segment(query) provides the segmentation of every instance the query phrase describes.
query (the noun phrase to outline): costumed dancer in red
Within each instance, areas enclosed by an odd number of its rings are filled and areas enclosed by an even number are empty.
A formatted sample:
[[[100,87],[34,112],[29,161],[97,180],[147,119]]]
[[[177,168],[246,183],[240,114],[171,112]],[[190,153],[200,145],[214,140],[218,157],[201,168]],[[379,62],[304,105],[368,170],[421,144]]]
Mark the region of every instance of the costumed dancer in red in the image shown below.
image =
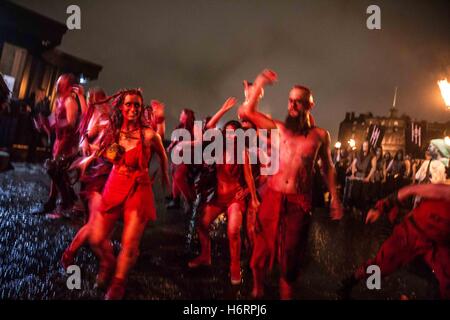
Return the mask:
[[[216,193],[214,198],[206,204],[202,212],[197,229],[201,246],[201,252],[199,256],[188,263],[189,268],[195,268],[201,265],[211,265],[211,242],[208,231],[211,224],[222,212],[226,212],[228,221],[227,232],[229,242],[230,254],[230,276],[232,285],[237,285],[241,283],[241,268],[240,264],[241,248],[241,242],[240,231],[244,214],[246,211],[246,195],[250,194],[250,206],[257,210],[259,203],[253,178],[247,150],[245,148],[243,156],[244,161],[237,161],[236,156],[236,149],[233,151],[225,147],[223,154],[223,164],[216,164]],[[224,127],[224,142],[227,146],[231,141],[236,148],[236,130],[241,128],[241,124],[237,121],[232,120],[226,123]],[[226,112],[226,107],[222,111]]]
[[[267,264],[271,267],[276,256],[281,267],[280,284],[280,299],[291,299],[293,294],[292,289],[301,269],[302,255],[305,250],[309,227],[311,219],[312,199],[313,167],[318,156],[322,161],[323,174],[331,196],[330,214],[333,219],[341,219],[343,212],[336,190],[335,179],[335,172],[331,157],[329,132],[315,126],[310,116],[310,112],[314,104],[311,91],[306,87],[297,85],[292,88],[289,94],[288,109],[288,116],[285,122],[276,121],[262,113],[257,111],[255,101],[259,96],[263,87],[276,81],[277,77],[273,71],[265,70],[255,80],[249,103],[242,106],[239,110],[239,118],[248,120],[255,124],[258,129],[277,129],[277,137],[271,134],[272,152],[278,147],[279,159],[279,170],[268,177],[267,190],[264,195],[257,217],[261,229],[255,235],[251,264],[253,275],[253,287],[252,296],[260,299],[263,295],[263,282]],[[274,141],[275,137],[280,140],[278,146]]]
[[[91,245],[100,260],[100,269],[98,277],[104,284],[108,281],[110,276],[114,275],[104,299],[112,300],[123,298],[128,274],[138,257],[140,240],[148,222],[156,220],[156,212],[153,198],[152,185],[148,170],[151,157],[154,152],[159,156],[162,175],[162,182],[164,187],[168,185],[167,158],[160,135],[151,128],[143,125],[143,97],[140,90],[128,90],[117,93],[113,104],[113,127],[110,143],[105,156],[115,164],[103,189],[101,214],[95,215],[90,240]],[[106,245],[116,222],[119,218],[123,218],[124,224],[123,229],[121,250],[117,258],[117,263],[113,263],[115,259],[111,247]]]
[[[74,75],[70,74],[64,74],[59,77],[56,86],[56,91],[57,95],[54,108],[54,128],[56,135],[56,139],[53,148],[52,159],[46,161],[45,166],[51,179],[51,184],[49,197],[40,213],[45,214],[53,211],[56,207],[56,202],[59,194],[62,200],[61,209],[65,210],[72,207],[77,197],[72,187],[68,172],[69,167],[77,155],[78,151],[79,136],[77,132],[78,125],[80,120],[85,113],[87,108],[83,93],[83,88],[77,84]]]
[[[195,192],[189,183],[189,176],[191,165],[194,163],[189,164],[185,163],[177,164],[172,163],[171,167],[172,181],[172,200],[167,207],[169,209],[174,209],[179,207],[180,196],[182,196],[186,204],[186,210],[189,215],[195,198]],[[184,129],[188,131],[194,141],[194,128],[195,116],[194,111],[187,109],[183,109],[180,115],[179,123],[175,130],[180,129]],[[167,149],[169,155],[172,151],[172,149],[176,147],[180,141],[177,140],[173,140]]]
[[[381,276],[387,276],[420,256],[431,269],[439,282],[441,298],[446,300],[450,299],[450,185],[440,184],[422,184],[405,187],[388,197],[377,202],[374,208],[369,211],[365,223],[372,223],[378,220],[382,214],[388,214],[389,221],[394,222],[400,209],[408,198],[415,196],[421,198],[420,204],[405,216],[402,222],[395,227],[391,235],[381,246],[375,257],[370,259],[356,270],[350,277],[343,280],[339,293],[340,297],[344,299],[350,298],[352,288],[360,281],[368,277],[366,271],[368,266],[375,265],[380,268]]]
[[[65,251],[61,260],[61,263],[65,269],[72,264],[77,251],[80,247],[88,242],[89,236],[93,225],[94,217],[99,214],[102,201],[102,192],[112,167],[112,163],[108,161],[103,157],[102,153],[104,145],[104,140],[108,130],[111,130],[111,109],[109,103],[98,103],[106,99],[106,93],[101,89],[96,88],[89,90],[87,99],[88,103],[88,110],[79,127],[80,138],[80,147],[83,155],[72,164],[71,168],[80,170],[80,181],[82,185],[80,195],[87,208],[88,217],[88,221],[77,233],[69,246]],[[104,284],[97,283],[100,287]],[[110,245],[109,243],[104,245]]]

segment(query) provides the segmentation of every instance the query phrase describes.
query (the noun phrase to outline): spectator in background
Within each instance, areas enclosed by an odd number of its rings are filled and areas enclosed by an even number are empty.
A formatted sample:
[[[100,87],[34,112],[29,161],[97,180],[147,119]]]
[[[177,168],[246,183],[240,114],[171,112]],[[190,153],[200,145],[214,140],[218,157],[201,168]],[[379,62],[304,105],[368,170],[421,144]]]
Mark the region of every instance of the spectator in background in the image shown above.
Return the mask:
[[[372,183],[371,188],[371,201],[373,202],[381,198],[382,198],[384,175],[385,171],[385,167],[386,165],[384,160],[383,155],[382,147],[378,147],[376,148],[375,157],[376,161],[375,166],[375,170],[371,180]]]
[[[352,172],[351,177],[347,178],[344,199],[346,203],[354,206],[360,209],[364,209],[369,200],[369,184],[375,172],[376,166],[376,156],[370,151],[369,141],[364,141],[352,164]]]
[[[404,180],[405,178],[404,184],[407,185],[411,183],[412,179],[412,163],[411,156],[410,154],[406,154],[405,159],[405,173]]]
[[[405,163],[404,154],[402,150],[398,150],[395,154],[394,158],[390,162],[386,170],[388,175],[387,184],[389,194],[396,190],[399,190],[404,184],[404,179],[406,171],[406,167]]]
[[[444,183],[446,179],[446,170],[445,166],[441,161],[437,160],[435,155],[428,149],[425,154],[426,159],[422,164],[420,168],[416,173],[415,178],[419,184],[432,183]]]
[[[412,170],[411,174],[412,180],[412,184],[415,184],[417,180],[416,177],[416,175],[419,169],[420,168],[423,161],[424,160],[418,159],[413,159],[412,162]]]
[[[383,157],[385,165],[384,180],[384,181],[382,182],[387,183],[388,178],[389,174],[387,171],[387,168],[391,161],[392,161],[392,157],[389,151],[386,151],[383,155]]]
[[[342,148],[336,151],[335,162],[336,173],[338,185],[338,189],[341,196],[342,196],[343,189],[345,185],[345,180],[347,175],[347,171],[351,162],[347,150],[346,150]]]

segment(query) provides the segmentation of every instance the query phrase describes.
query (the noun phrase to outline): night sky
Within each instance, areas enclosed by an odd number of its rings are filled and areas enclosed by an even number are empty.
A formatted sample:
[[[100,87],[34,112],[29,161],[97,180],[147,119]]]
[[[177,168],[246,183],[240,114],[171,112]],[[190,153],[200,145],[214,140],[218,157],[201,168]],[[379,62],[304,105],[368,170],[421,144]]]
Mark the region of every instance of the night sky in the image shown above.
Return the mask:
[[[167,130],[173,130],[181,108],[193,108],[199,119],[213,113],[229,95],[243,99],[242,79],[252,80],[260,70],[268,66],[279,73],[279,83],[268,89],[261,105],[262,111],[272,113],[275,118],[285,119],[288,93],[292,84],[308,85],[313,91],[317,105],[313,112],[320,127],[328,128],[335,142],[339,124],[347,111],[364,112],[370,111],[377,115],[386,115],[392,103],[395,85],[399,87],[397,106],[401,114],[405,113],[417,119],[444,121],[450,120],[450,111],[446,110],[436,82],[439,78],[450,77],[450,1],[373,1],[318,1],[249,1],[227,0],[191,1],[45,0],[16,0],[15,2],[61,22],[67,21],[66,7],[71,4],[80,5],[82,14],[82,29],[67,32],[59,49],[104,66],[99,79],[90,85],[103,87],[109,95],[123,87],[142,87],[147,101],[155,98],[164,101],[167,107]],[[371,3],[381,6],[381,30],[367,30],[366,25],[366,9]],[[235,117],[233,112],[228,118]]]

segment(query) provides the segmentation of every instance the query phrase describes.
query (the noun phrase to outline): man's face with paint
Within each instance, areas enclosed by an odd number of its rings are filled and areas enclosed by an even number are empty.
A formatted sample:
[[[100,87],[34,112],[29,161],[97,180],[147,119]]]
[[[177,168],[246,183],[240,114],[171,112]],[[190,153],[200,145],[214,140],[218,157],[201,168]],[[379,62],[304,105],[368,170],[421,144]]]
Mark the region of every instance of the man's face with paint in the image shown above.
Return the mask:
[[[306,112],[310,110],[310,107],[308,101],[312,101],[312,97],[309,97],[307,93],[303,90],[299,88],[292,88],[289,94],[288,105],[288,112],[289,116],[293,117],[297,117],[299,116],[301,112]]]

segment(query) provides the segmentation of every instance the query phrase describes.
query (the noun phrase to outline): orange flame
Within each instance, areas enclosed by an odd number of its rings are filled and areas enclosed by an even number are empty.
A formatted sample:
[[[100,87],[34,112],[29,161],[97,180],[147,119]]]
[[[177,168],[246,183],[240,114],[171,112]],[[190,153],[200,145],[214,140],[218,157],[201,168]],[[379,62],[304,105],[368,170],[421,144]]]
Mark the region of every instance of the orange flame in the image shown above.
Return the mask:
[[[441,92],[441,94],[445,103],[448,108],[450,108],[450,83],[446,80],[448,79],[444,79],[437,82]]]

